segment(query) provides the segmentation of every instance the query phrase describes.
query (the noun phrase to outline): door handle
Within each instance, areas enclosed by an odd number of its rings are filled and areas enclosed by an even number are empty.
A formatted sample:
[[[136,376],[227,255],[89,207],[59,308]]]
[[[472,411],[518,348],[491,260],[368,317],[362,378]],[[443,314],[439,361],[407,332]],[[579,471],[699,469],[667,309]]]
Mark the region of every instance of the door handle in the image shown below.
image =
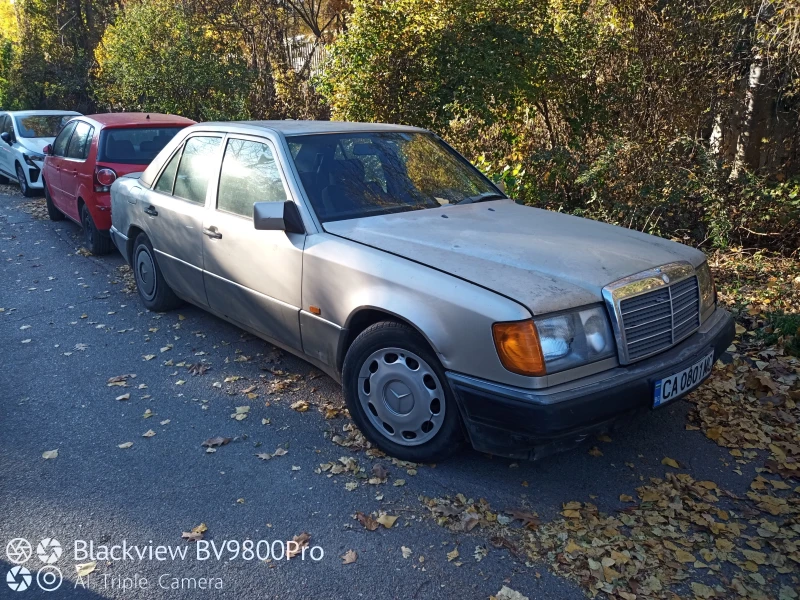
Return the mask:
[[[213,227],[203,229],[203,233],[210,238],[215,239],[221,239],[222,235],[216,228],[217,227]]]
[[[153,216],[157,216],[158,214],[157,210],[156,210],[152,205],[147,207],[144,211],[147,214]]]

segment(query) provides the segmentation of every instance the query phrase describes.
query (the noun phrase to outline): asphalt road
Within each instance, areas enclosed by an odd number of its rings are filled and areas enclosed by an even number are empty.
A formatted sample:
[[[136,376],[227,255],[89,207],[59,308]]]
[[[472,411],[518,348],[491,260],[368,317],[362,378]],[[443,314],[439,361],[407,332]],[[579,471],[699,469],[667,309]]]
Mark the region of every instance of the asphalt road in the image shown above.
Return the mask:
[[[122,258],[116,254],[99,258],[80,255],[80,228],[68,221],[55,223],[30,215],[31,209],[41,210],[42,200],[1,195],[0,206],[0,598],[194,598],[203,596],[249,598],[487,598],[505,585],[533,599],[583,598],[578,586],[549,573],[545,564],[524,565],[504,550],[492,548],[480,563],[473,558],[474,547],[488,542],[479,532],[454,534],[428,518],[419,498],[456,494],[487,499],[494,509],[526,507],[547,519],[556,515],[565,501],[593,501],[604,511],[618,508],[620,493],[630,494],[643,478],[664,475],[661,459],[668,455],[686,465],[693,476],[715,481],[742,492],[752,479],[752,471],[739,476],[723,466],[727,453],[696,431],[685,431],[686,403],[672,405],[616,434],[598,458],[587,454],[587,446],[534,463],[517,463],[468,451],[435,467],[421,465],[414,476],[385,459],[375,460],[332,443],[331,438],[349,423],[344,417],[325,419],[320,404],[342,405],[339,387],[313,367],[190,305],[163,316],[146,311],[121,277]],[[85,587],[76,586],[75,547],[92,540],[96,546],[123,544],[189,547],[184,560],[99,560]],[[289,540],[305,531],[321,558],[264,561],[231,557],[238,540]],[[320,463],[333,462],[346,455],[354,458],[369,471],[376,461],[389,469],[389,483],[346,489],[354,477],[314,472]],[[37,542],[56,537],[65,549],[56,564],[65,578],[59,590],[46,595],[35,585],[35,571],[44,565],[34,552]],[[12,538],[26,538],[33,546],[33,557],[23,565],[34,573],[34,583],[22,596],[4,583],[12,564],[4,551]],[[181,534],[204,522],[209,527],[204,538],[223,553],[198,561],[196,546],[181,539]],[[392,529],[365,530],[352,516],[380,510],[400,517]],[[158,578],[169,587],[173,578],[220,578],[223,590],[162,589]],[[216,435],[236,439],[208,454],[200,443]],[[119,577],[148,578],[148,588],[118,589]],[[285,391],[269,394],[273,381],[300,375]],[[133,373],[126,387],[107,386],[108,378]],[[192,375],[181,363],[210,365],[203,375]],[[265,461],[254,456],[280,447],[289,452]],[[461,567],[447,560],[447,552],[460,547]],[[246,419],[232,419],[237,406],[251,406]],[[356,563],[343,565],[341,556],[351,549],[357,553]],[[302,399],[311,407],[303,413],[289,407]],[[42,459],[42,452],[58,449],[57,459]],[[255,399],[241,392],[255,384]],[[405,486],[391,484],[403,477]]]

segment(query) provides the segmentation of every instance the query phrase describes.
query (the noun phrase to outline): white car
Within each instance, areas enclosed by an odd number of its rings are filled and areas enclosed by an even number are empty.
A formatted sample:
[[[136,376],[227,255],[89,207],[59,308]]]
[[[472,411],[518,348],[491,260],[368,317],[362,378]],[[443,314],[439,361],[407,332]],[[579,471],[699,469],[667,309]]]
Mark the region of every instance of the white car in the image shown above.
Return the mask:
[[[32,110],[30,111],[18,111],[0,112],[0,183],[7,183],[11,180],[17,181],[24,196],[28,197],[44,187],[41,176],[44,157],[42,150],[45,146],[54,142],[55,138],[68,121],[81,113],[70,111],[42,110]]]

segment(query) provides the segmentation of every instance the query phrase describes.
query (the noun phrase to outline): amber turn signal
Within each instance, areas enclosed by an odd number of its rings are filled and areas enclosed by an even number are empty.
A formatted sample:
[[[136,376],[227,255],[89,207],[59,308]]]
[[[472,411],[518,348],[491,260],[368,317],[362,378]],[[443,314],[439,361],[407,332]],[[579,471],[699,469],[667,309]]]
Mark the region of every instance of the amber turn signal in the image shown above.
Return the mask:
[[[546,374],[545,364],[536,328],[532,320],[496,323],[492,326],[495,345],[502,363],[505,368],[512,372],[527,376],[541,376]]]

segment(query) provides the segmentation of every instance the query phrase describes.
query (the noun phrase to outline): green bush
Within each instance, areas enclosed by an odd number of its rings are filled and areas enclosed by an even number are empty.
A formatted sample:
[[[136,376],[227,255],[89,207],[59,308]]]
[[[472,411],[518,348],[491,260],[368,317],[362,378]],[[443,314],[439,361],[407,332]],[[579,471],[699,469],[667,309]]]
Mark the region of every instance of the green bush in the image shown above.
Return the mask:
[[[248,117],[247,96],[250,84],[247,65],[235,40],[228,34],[213,30],[200,16],[169,0],[143,0],[127,4],[114,24],[108,27],[96,52],[96,97],[102,108],[162,112],[182,115],[198,120],[243,119]]]
[[[670,2],[531,0],[460,0],[444,3],[422,0],[356,1],[347,32],[335,42],[332,61],[319,86],[336,119],[408,123],[434,129],[521,202],[593,218],[700,245],[764,247],[792,253],[800,241],[800,209],[798,205],[800,126],[794,59],[780,47],[769,46],[767,26],[777,30],[779,18],[769,23],[753,19],[753,7],[745,0],[724,0],[716,3]],[[774,60],[753,98],[753,125],[743,138],[744,84],[751,66],[767,53]],[[723,131],[720,146],[712,151],[711,134],[715,121]],[[794,17],[780,13],[784,28]],[[763,129],[764,139],[750,141]]]

